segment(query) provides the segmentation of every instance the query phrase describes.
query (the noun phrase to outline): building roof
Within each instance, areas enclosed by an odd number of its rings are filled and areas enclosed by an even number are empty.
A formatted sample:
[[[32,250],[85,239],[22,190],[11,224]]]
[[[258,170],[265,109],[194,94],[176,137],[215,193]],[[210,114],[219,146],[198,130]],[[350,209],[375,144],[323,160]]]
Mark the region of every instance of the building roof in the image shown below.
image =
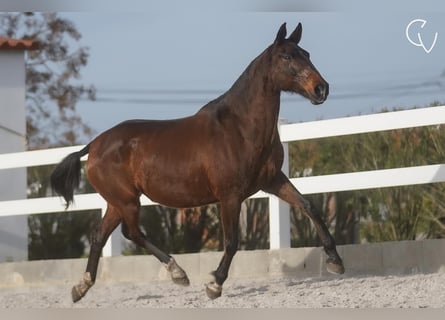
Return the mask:
[[[36,41],[30,40],[24,40],[0,37],[0,50],[36,50],[40,48],[40,44]]]

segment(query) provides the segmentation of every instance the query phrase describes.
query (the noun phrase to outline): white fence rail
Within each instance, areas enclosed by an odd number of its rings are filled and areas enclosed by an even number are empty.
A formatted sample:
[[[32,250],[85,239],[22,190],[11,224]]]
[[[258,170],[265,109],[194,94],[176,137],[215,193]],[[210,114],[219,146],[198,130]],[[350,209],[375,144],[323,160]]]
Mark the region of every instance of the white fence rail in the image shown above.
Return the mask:
[[[284,124],[280,126],[280,135],[282,141],[287,151],[287,142],[300,140],[362,133],[423,126],[445,124],[445,106],[434,107],[343,118],[292,124]],[[352,190],[385,187],[445,182],[445,164],[428,165],[391,169],[344,173],[291,179],[292,183],[304,194]],[[83,146],[67,147],[25,152],[4,154],[0,155],[0,169],[6,169],[56,164],[70,153],[80,150]],[[259,191],[251,198],[268,197],[270,205],[270,248],[290,247],[290,234],[289,207],[274,196]],[[59,197],[42,198],[6,201],[0,201],[0,216],[28,215],[33,214],[59,212],[64,210],[64,204]],[[75,204],[67,211],[78,211],[94,209],[100,209],[105,213],[106,203],[98,194],[83,194],[75,196]],[[120,253],[120,235],[116,233],[104,248],[103,255],[108,256]],[[156,204],[144,196],[140,199],[143,206]],[[287,154],[283,167],[283,171],[288,172]]]

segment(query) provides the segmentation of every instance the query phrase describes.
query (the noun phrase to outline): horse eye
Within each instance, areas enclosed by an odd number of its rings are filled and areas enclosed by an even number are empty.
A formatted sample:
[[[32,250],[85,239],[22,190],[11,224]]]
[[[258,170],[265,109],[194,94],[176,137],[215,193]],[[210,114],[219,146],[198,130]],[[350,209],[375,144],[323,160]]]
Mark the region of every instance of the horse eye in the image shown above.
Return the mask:
[[[288,61],[291,60],[291,56],[287,54],[282,54],[281,56],[283,59]]]

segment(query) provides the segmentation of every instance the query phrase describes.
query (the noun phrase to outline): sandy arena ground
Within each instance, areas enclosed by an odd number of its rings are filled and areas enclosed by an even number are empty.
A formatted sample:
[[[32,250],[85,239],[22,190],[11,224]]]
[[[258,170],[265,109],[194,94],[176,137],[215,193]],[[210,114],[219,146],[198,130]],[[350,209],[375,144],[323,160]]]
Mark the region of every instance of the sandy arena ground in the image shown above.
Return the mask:
[[[146,308],[273,308],[277,307],[320,308],[332,307],[343,308],[373,308],[377,307],[412,308],[445,307],[445,273],[406,275],[402,276],[336,277],[297,279],[288,278],[227,280],[222,297],[213,301],[208,299],[205,293],[203,284],[192,283],[189,287],[181,287],[169,282],[164,281],[145,283],[97,283],[80,302],[73,304],[70,297],[71,284],[63,286],[51,287],[47,286],[0,288],[0,308]]]

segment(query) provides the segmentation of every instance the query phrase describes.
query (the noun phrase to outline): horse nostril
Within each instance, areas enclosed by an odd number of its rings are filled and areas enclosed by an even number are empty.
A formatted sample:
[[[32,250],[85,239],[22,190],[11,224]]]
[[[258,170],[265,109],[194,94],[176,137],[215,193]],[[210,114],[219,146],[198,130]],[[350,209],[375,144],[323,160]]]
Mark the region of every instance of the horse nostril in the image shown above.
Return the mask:
[[[324,86],[320,84],[318,84],[314,89],[315,95],[318,97],[322,97],[324,94]]]
[[[328,94],[329,90],[329,88],[327,84],[319,84],[314,88],[314,92],[317,97],[322,100],[325,100]]]

